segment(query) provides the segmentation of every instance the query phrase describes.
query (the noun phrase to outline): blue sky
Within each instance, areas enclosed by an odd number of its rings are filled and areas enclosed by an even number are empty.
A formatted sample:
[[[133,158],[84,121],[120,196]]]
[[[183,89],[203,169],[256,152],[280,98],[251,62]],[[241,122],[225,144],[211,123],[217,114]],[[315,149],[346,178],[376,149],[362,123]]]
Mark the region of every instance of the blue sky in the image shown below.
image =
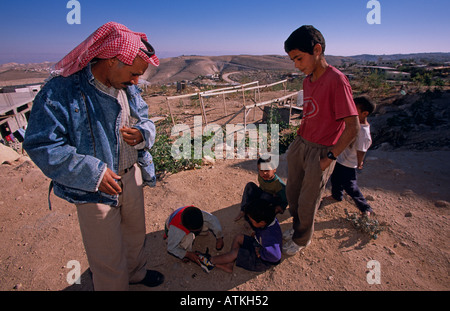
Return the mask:
[[[69,25],[65,19],[70,10],[66,8],[68,0],[25,0],[9,1],[3,0],[0,13],[0,63],[11,62],[29,62],[56,61],[60,59],[105,22],[114,21],[124,24],[132,30],[146,33],[160,58],[182,55],[277,54],[284,55],[283,44],[292,31],[304,24],[312,24],[322,32],[327,42],[326,54],[345,56],[364,54],[386,54],[426,52],[450,52],[450,17],[450,0],[378,0],[381,5],[381,25],[369,25],[365,18],[370,11],[367,7],[368,0],[305,1],[301,0],[230,0],[226,1],[208,0],[173,1],[145,0],[130,1],[102,0],[78,0],[81,5],[81,24]]]

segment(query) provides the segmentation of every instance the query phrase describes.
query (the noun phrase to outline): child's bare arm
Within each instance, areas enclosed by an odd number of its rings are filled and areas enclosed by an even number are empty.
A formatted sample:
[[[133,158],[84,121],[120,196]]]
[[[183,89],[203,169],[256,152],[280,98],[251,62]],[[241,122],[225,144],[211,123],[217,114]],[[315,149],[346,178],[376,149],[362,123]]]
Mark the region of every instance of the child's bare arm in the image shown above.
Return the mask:
[[[366,152],[361,151],[357,151],[357,158],[358,164],[357,168],[360,169],[364,168],[363,167],[363,163],[365,156]]]

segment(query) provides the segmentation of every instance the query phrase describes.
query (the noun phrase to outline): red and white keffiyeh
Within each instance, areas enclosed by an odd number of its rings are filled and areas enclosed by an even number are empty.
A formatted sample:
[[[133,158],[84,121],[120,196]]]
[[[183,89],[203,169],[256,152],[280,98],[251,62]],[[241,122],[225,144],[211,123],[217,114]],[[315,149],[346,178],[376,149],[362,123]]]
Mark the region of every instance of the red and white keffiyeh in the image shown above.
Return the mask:
[[[124,25],[114,22],[110,22],[103,25],[92,34],[55,65],[56,70],[53,74],[61,75],[65,77],[72,75],[82,69],[94,58],[107,59],[116,57],[122,62],[130,66],[138,55],[148,63],[159,67],[159,58],[155,55],[150,57],[140,49],[148,50],[141,39],[148,41],[147,37],[144,33],[134,32],[130,30]]]

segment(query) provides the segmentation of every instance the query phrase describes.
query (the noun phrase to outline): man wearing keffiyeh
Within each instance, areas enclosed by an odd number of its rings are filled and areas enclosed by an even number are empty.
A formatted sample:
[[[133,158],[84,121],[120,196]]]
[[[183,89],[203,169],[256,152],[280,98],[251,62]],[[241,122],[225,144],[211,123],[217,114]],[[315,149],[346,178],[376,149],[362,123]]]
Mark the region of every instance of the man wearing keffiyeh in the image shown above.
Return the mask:
[[[55,70],[50,79],[35,98],[23,146],[37,166],[52,180],[51,185],[56,195],[76,205],[81,231],[95,290],[127,290],[130,284],[143,284],[149,286],[159,286],[165,278],[160,272],[146,269],[147,260],[144,249],[145,233],[144,201],[141,172],[137,164],[138,150],[151,148],[155,139],[155,126],[148,118],[148,106],[142,98],[136,85],[150,64],[158,67],[159,61],[145,34],[134,32],[120,24],[111,22],[102,26],[55,65]]]

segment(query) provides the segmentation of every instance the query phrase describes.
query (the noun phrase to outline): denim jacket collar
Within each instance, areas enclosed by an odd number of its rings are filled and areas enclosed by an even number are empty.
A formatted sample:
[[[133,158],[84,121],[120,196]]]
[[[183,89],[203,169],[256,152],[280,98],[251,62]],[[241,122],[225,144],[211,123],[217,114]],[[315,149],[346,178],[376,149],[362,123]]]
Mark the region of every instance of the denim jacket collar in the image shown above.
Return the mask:
[[[92,63],[89,63],[83,70],[88,82],[94,87],[98,90],[105,94],[106,94],[114,98],[118,96],[114,96],[109,93],[99,89],[96,85],[95,78],[92,72]],[[142,94],[142,89],[136,86],[135,87],[131,86],[127,86],[126,93],[131,97]]]

